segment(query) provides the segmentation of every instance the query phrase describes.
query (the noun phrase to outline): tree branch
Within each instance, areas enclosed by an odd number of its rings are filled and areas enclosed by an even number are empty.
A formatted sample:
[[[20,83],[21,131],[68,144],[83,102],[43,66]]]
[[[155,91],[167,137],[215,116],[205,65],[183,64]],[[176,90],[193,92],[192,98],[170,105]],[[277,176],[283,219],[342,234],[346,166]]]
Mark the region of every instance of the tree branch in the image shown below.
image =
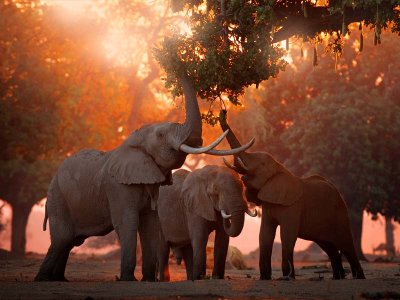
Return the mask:
[[[306,37],[313,37],[316,33],[324,31],[337,31],[342,28],[343,16],[341,13],[330,14],[327,7],[307,7],[308,15],[306,18],[303,14],[290,14],[290,15],[283,10],[279,10],[275,12],[278,16],[283,17],[281,23],[279,24],[282,28],[275,33],[273,39],[273,44],[287,39],[295,35],[303,35]],[[361,8],[352,9],[354,8],[348,6],[345,10],[345,17],[344,19],[346,26],[351,23],[360,22],[364,20],[374,20],[376,12]]]

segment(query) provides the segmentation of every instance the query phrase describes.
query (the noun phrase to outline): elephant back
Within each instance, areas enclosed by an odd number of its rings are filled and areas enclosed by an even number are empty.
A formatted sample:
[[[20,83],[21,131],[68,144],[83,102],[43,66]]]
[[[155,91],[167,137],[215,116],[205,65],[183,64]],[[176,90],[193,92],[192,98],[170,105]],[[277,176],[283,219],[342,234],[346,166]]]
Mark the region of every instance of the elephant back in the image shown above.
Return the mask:
[[[182,186],[186,178],[191,172],[181,169],[173,173],[172,177],[173,179],[173,184],[168,186],[160,186],[159,195],[157,208],[161,227],[166,241],[170,242],[174,244],[179,244],[187,242],[189,238],[187,229],[185,225],[185,213],[183,207],[182,200],[180,197]]]

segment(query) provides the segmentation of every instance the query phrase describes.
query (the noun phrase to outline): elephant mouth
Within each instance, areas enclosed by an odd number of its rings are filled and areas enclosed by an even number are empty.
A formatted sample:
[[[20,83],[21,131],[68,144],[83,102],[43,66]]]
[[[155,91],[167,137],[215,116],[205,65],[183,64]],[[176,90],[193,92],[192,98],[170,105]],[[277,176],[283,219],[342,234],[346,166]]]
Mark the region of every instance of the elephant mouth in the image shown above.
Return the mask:
[[[224,158],[223,159],[225,165],[229,168],[240,174],[244,175],[249,173],[249,168],[246,166],[241,158],[237,156],[235,156],[234,159],[234,163],[233,165],[230,163]]]

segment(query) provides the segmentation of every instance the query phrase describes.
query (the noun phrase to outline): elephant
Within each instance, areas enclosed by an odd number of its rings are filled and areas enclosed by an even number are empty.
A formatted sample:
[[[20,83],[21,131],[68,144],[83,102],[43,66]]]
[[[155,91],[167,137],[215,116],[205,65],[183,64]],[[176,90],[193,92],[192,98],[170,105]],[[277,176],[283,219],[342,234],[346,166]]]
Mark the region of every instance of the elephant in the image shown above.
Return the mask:
[[[159,223],[156,210],[159,186],[165,184],[170,184],[172,170],[181,167],[189,153],[208,153],[214,155],[226,155],[233,152],[213,149],[222,139],[225,134],[206,147],[202,147],[202,128],[200,114],[193,82],[184,74],[178,79],[185,96],[186,119],[184,123],[167,122],[147,125],[135,131],[119,146],[111,151],[83,150],[67,158],[60,166],[49,186],[43,230],[46,230],[46,223],[49,218],[51,245],[35,279],[37,281],[63,281],[67,261],[72,247],[81,245],[89,236],[102,236],[115,229],[121,245],[121,253],[120,280],[135,280],[137,232],[141,240],[143,256],[142,270],[143,280],[154,282],[156,271]]]
[[[210,232],[215,231],[214,264],[212,274],[213,278],[224,279],[225,265],[230,237],[238,236],[242,232],[246,212],[252,216],[256,216],[256,213],[250,211],[243,196],[243,187],[238,175],[227,167],[221,166],[209,165],[191,172],[180,169],[173,174],[173,185],[160,187],[158,213],[161,225],[159,261],[160,281],[170,281],[168,261],[171,246],[179,263],[183,257],[186,268],[187,280],[194,280],[202,279],[206,274],[206,246]]]
[[[356,255],[347,207],[345,202],[338,190],[333,184],[322,176],[316,175],[305,178],[298,177],[293,174],[267,152],[250,152],[246,151],[235,155],[233,165],[224,160],[226,165],[242,175],[247,201],[252,202],[262,207],[262,218],[259,239],[260,253],[259,264],[261,280],[271,280],[271,254],[277,226],[279,225],[282,245],[282,271],[284,278],[296,278],[293,263],[293,252],[296,240],[300,238],[316,242],[329,256],[333,272],[333,279],[341,279],[346,276],[342,264],[341,253],[345,255],[351,267],[353,277],[359,279],[365,278],[362,268]],[[231,148],[237,147],[241,144],[232,131],[226,136]],[[226,121],[226,111],[221,111],[220,116],[220,125],[223,130],[231,129]]]

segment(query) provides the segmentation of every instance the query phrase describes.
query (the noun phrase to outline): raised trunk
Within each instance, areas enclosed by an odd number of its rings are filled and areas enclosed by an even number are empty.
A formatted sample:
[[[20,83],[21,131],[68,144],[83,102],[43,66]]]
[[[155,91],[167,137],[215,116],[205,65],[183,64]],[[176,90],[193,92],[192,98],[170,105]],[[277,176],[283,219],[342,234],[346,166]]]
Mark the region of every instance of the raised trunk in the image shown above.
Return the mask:
[[[394,237],[393,230],[394,230],[392,222],[391,217],[389,217],[385,216],[385,228],[386,244],[386,248],[387,256],[391,257],[395,257],[396,255],[394,241]]]
[[[221,127],[223,131],[229,130],[229,131],[226,137],[231,148],[231,149],[238,148],[242,146],[241,144],[230,127],[227,123],[223,121],[224,122],[220,122]],[[238,168],[237,157],[240,157],[245,164],[246,164],[247,152],[241,152],[241,153],[234,155],[235,160],[233,161],[236,163],[234,163]]]
[[[351,208],[349,207],[350,222],[353,235],[355,250],[357,254],[359,260],[362,260],[367,261],[367,260],[363,253],[361,245],[362,237],[363,215],[363,210]]]
[[[235,148],[241,147],[241,145],[239,141],[231,129],[229,125],[225,122],[221,122],[220,124],[223,131],[229,130],[229,132],[226,138],[227,138],[228,141],[230,146],[232,149]]]
[[[18,256],[24,256],[25,252],[26,242],[26,228],[29,216],[32,206],[29,204],[20,204],[18,205],[12,206],[12,219],[11,250],[12,253]]]
[[[188,145],[193,147],[197,147],[202,146],[202,125],[200,112],[199,107],[197,100],[196,93],[193,83],[186,74],[180,77],[179,81],[182,86],[185,98],[185,102],[186,116],[185,122],[181,128],[180,137],[179,135],[180,142]]]
[[[228,219],[224,219],[223,222],[224,229],[227,234],[231,237],[235,237],[239,235],[243,229],[245,216],[244,213],[239,213],[235,215]]]

